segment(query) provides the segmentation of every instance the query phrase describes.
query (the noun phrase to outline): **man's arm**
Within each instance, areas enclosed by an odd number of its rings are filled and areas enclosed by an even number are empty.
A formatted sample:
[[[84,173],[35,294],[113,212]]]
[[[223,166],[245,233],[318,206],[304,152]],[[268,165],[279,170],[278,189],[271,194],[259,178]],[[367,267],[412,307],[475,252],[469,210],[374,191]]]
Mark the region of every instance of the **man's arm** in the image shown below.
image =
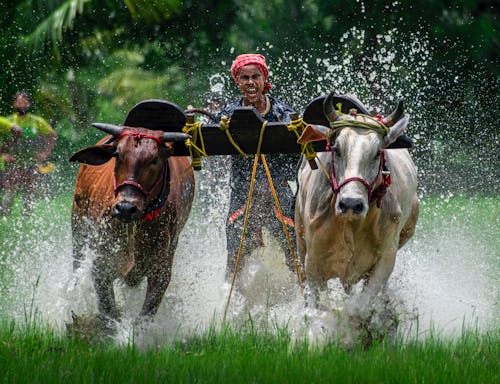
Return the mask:
[[[36,153],[35,157],[36,157],[37,162],[42,163],[46,161],[50,156],[52,152],[55,145],[57,139],[57,135],[55,131],[47,121],[40,117],[36,117],[38,131],[44,136],[43,145],[42,149]]]
[[[8,148],[18,137],[22,135],[22,130],[19,126],[8,119],[0,115],[0,153],[5,152]]]

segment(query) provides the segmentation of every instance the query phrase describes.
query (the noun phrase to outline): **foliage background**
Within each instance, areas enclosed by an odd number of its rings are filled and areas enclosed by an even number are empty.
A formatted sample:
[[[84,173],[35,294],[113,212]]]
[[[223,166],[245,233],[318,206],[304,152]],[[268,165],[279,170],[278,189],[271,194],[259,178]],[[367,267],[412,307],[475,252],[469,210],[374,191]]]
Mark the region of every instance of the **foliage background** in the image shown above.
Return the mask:
[[[128,110],[140,100],[152,98],[168,99],[184,108],[188,105],[201,106],[210,95],[210,77],[218,73],[227,84],[221,97],[225,99],[235,95],[227,71],[234,56],[242,52],[258,51],[265,54],[273,70],[274,94],[289,101],[300,113],[310,100],[331,90],[357,93],[364,102],[380,107],[386,112],[395,105],[396,95],[405,97],[412,119],[410,134],[417,144],[413,151],[420,170],[421,190],[426,193],[474,192],[498,194],[499,166],[498,108],[499,84],[498,1],[444,0],[386,1],[292,0],[249,1],[237,0],[210,1],[150,0],[31,0],[17,1],[1,0],[0,28],[0,44],[3,54],[3,69],[0,73],[0,115],[11,113],[12,95],[19,90],[28,90],[35,97],[34,111],[48,119],[58,131],[59,138],[54,157],[60,171],[69,180],[76,170],[66,160],[73,151],[92,142],[100,135],[88,126],[91,121],[122,122]],[[388,43],[402,62],[387,84],[383,84],[384,61],[372,57],[383,56]],[[411,44],[421,39],[426,42],[427,55],[415,55]],[[324,66],[314,64],[330,60],[332,71],[324,72]],[[422,69],[426,72],[416,76],[412,73]],[[337,81],[352,76],[352,81]],[[410,47],[401,48],[405,41]]]

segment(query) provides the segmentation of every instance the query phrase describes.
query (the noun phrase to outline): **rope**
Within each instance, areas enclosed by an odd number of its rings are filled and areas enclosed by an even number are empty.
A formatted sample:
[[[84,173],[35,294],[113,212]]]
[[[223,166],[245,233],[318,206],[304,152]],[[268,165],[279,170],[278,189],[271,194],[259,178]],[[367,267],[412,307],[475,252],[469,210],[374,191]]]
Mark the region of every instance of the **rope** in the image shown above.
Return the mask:
[[[253,169],[252,170],[251,180],[247,202],[245,209],[244,223],[243,225],[242,234],[235,263],[231,285],[226,304],[223,320],[225,322],[226,317],[235,283],[238,270],[241,258],[246,230],[248,225],[248,220],[252,198],[253,190],[254,189],[256,172],[259,159],[264,132],[268,122],[264,121],[262,125],[258,143],[257,151],[254,157]]]
[[[298,139],[302,133],[307,124],[304,122],[302,118],[298,118],[291,121],[287,127],[289,131],[294,132],[297,138]],[[306,143],[301,145],[302,149],[301,151],[305,156],[308,161],[312,160],[317,156],[312,146],[312,143]]]
[[[362,128],[372,130],[385,136],[389,133],[389,128],[384,124],[376,118],[368,115],[356,114],[354,120],[339,120],[331,122],[330,121],[330,125],[333,130],[339,130],[343,128],[349,127]],[[363,119],[363,121],[357,120],[358,117]],[[369,120],[368,122],[365,120]]]
[[[196,122],[192,123],[186,123],[184,127],[182,128],[182,132],[190,135],[193,137],[185,140],[185,146],[189,149],[190,155],[192,159],[192,165],[193,169],[197,170],[201,169],[201,156],[209,157],[206,153],[204,141],[201,128],[202,128],[203,124],[202,122]],[[198,137],[201,144],[201,148],[195,144],[198,142]]]
[[[220,121],[219,128],[221,130],[225,132],[230,142],[233,146],[238,152],[238,153],[246,158],[250,157],[250,155],[246,154],[239,146],[232,136],[229,129],[230,125],[229,123],[230,121],[229,117],[225,116],[222,116]]]
[[[302,279],[297,259],[288,229],[285,220],[280,220],[283,226],[287,241],[292,257],[294,265],[295,270],[299,284],[302,288]],[[270,171],[266,160],[265,155],[261,155],[262,162],[264,166],[268,181],[271,188],[277,209],[280,217],[284,217],[278,196],[276,192]]]

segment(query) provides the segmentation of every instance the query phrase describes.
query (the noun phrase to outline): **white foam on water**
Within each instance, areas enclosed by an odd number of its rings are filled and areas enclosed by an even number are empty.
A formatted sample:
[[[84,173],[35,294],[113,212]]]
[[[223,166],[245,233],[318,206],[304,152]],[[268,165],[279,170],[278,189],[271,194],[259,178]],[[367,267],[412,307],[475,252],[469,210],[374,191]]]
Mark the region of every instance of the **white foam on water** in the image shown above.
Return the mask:
[[[476,326],[482,331],[499,325],[499,287],[497,266],[499,259],[497,242],[484,240],[498,236],[498,220],[487,229],[492,232],[478,237],[476,228],[466,222],[453,222],[444,217],[435,219],[431,228],[428,220],[420,220],[415,236],[398,254],[395,269],[389,281],[386,296],[399,316],[401,332],[425,334],[432,328],[443,334],[458,335],[464,326]],[[147,344],[159,344],[169,340],[182,338],[204,329],[223,318],[230,286],[225,279],[226,248],[225,223],[229,203],[228,162],[223,156],[204,160],[203,170],[196,174],[196,196],[191,215],[181,235],[173,266],[172,280],[153,322],[147,326],[138,340],[132,325],[141,307],[145,291],[145,281],[137,288],[129,288],[119,282],[115,284],[117,300],[123,311],[123,319],[117,328],[117,343],[126,343],[132,340]],[[3,316],[22,323],[36,315],[51,326],[64,330],[66,322],[71,322],[71,314],[97,313],[95,294],[90,276],[91,252],[77,273],[72,270],[70,208],[58,209],[44,202],[38,204],[32,217],[9,222],[9,226],[2,225],[0,229],[12,232],[0,249],[0,267],[9,278],[9,283],[1,285],[0,307]],[[375,56],[363,58],[361,63],[351,54],[328,47],[321,53],[294,56],[293,66],[287,59],[289,52],[271,64],[272,75],[287,85],[289,102],[301,111],[313,97],[332,91],[356,93],[364,103],[380,112],[380,94],[385,95],[383,102],[394,103],[399,96],[411,97],[410,114],[420,107],[420,102],[426,98],[427,66],[432,56],[432,49],[423,37],[416,35],[398,52],[398,36],[395,30],[377,38],[381,48]],[[330,281],[329,310],[305,310],[301,292],[295,276],[285,265],[283,252],[277,249],[277,243],[264,231],[265,248],[254,251],[238,276],[238,286],[232,295],[226,318],[234,324],[249,323],[266,326],[285,325],[297,338],[304,337],[319,341],[334,337],[351,338],[347,317],[342,315],[346,308],[345,295],[337,282]],[[358,40],[361,46],[365,37],[363,31],[353,29],[341,37],[345,41]],[[217,83],[216,92],[232,84],[226,70]],[[405,77],[393,77],[397,71],[407,73]],[[411,134],[418,138],[418,127],[414,127]],[[376,307],[384,309],[384,299]],[[45,213],[37,220],[36,211]]]
[[[389,281],[387,294],[399,316],[401,332],[425,334],[432,328],[445,335],[458,335],[464,327],[477,327],[482,331],[498,325],[498,308],[499,286],[491,265],[496,260],[494,244],[484,244],[469,226],[455,227],[444,217],[442,222],[434,218],[434,228],[418,228],[414,238],[399,252],[394,272]],[[228,205],[227,183],[214,188],[204,184],[209,178],[202,172],[197,175],[198,186],[196,202],[189,220],[181,236],[175,258],[171,283],[153,322],[147,326],[138,340],[133,331],[133,322],[140,310],[145,292],[145,281],[137,288],[130,288],[119,282],[114,283],[118,302],[123,311],[123,321],[118,325],[117,342],[126,344],[132,340],[149,344],[160,344],[168,340],[183,338],[221,321],[226,307],[230,284],[224,279],[226,258],[225,243],[225,221]],[[45,322],[63,330],[65,323],[71,321],[71,311],[77,314],[96,313],[97,309],[90,274],[91,254],[75,274],[72,270],[72,262],[69,217],[54,211],[52,216],[59,218],[53,225],[30,218],[33,230],[24,234],[13,232],[12,242],[17,242],[16,252],[11,258],[17,262],[7,266],[12,270],[13,277],[7,294],[10,298],[7,305],[3,294],[4,316],[24,322],[27,314],[35,312]],[[265,229],[264,234],[265,247],[257,250],[246,260],[238,278],[237,289],[233,292],[227,314],[227,320],[235,325],[251,321],[253,326],[286,326],[297,338],[306,337],[318,341],[349,336],[349,325],[342,313],[345,308],[345,295],[337,281],[330,281],[329,310],[306,311],[296,276],[285,265],[283,253]],[[427,222],[424,217],[421,226]]]

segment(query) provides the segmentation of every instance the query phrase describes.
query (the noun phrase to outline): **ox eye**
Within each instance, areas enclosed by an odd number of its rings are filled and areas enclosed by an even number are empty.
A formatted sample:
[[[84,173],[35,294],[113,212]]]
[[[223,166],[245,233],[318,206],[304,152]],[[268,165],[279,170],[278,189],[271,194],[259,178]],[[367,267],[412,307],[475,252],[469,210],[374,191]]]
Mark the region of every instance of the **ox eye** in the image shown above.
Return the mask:
[[[375,159],[379,159],[381,154],[381,150],[380,149],[378,150],[377,151],[375,155]]]
[[[339,147],[336,144],[333,148],[333,153],[334,151],[335,156],[339,157],[341,156],[341,152]]]

